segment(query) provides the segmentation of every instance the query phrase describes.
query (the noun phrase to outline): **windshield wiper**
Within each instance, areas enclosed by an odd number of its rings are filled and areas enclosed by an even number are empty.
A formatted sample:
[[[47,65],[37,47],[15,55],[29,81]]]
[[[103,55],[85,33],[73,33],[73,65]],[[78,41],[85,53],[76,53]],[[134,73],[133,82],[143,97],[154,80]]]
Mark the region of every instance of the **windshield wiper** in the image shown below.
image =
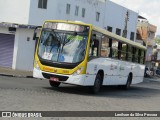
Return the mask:
[[[74,34],[70,36],[70,37],[65,40],[64,39],[63,46],[67,44],[68,42],[74,38],[75,38],[76,35],[77,37],[77,32],[74,32]]]

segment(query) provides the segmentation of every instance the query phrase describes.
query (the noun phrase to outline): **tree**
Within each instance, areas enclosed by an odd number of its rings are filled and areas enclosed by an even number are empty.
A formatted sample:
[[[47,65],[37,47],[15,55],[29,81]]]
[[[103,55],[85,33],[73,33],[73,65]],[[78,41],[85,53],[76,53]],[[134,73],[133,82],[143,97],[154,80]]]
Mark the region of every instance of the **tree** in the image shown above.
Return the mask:
[[[155,37],[155,42],[160,45],[160,38],[158,36],[156,39]]]

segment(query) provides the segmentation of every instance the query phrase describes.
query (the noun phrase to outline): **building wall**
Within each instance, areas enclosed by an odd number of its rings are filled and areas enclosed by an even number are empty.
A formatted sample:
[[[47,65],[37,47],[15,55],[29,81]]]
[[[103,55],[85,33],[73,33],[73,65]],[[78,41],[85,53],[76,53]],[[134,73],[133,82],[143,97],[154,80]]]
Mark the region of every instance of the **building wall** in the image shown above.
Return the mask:
[[[35,42],[36,41],[32,40],[33,36],[33,30],[29,29],[19,29],[21,28],[17,29],[15,36],[15,43],[14,56],[13,65],[13,69],[17,69],[22,70],[32,71],[33,69],[34,52],[35,46]]]
[[[103,1],[95,0],[48,0],[47,9],[44,9],[38,8],[38,0],[32,0],[30,4],[30,11],[29,20],[29,24],[34,25],[42,25],[42,24],[45,20],[52,19],[60,19],[76,21],[82,21],[87,23],[91,23],[97,26],[103,27],[102,22],[103,24],[104,13],[104,9],[105,5]],[[70,14],[66,14],[66,5],[69,4],[71,5]],[[100,21],[98,22],[96,22],[96,12],[100,12],[101,13],[100,17]],[[78,16],[75,16],[75,7],[78,6],[79,6],[79,12]],[[83,19],[82,14],[82,8],[85,8],[85,16]]]
[[[6,0],[4,1],[0,0],[0,14],[4,17],[0,17],[0,22],[6,22],[22,24],[37,25],[42,25],[43,22],[48,19],[60,19],[76,21],[81,21],[86,23],[90,23],[96,26],[98,26],[102,28],[109,26],[113,27],[113,31],[115,34],[116,28],[122,29],[121,30],[121,35],[124,28],[124,21],[127,9],[108,0],[95,0],[48,0],[47,9],[44,9],[38,8],[38,0],[14,0],[14,2],[10,0]],[[33,68],[34,51],[35,47],[35,41],[32,40],[33,34],[33,30],[25,29],[19,29],[19,27],[16,31],[15,35],[14,52],[13,50],[14,54],[12,69],[28,70],[32,70]],[[136,25],[138,13],[129,10],[128,34],[127,38],[130,38],[130,32],[132,32],[136,33]],[[66,7],[67,3],[71,5],[70,14],[66,14]],[[8,32],[8,28],[6,28],[0,27],[0,33],[7,32]],[[75,7],[79,5],[79,9],[78,16],[75,16]],[[96,21],[96,12],[100,12],[100,17],[99,21]],[[85,17],[82,17],[82,8],[85,8]],[[29,42],[26,38],[30,38]]]
[[[16,33],[9,32],[7,27],[0,27],[0,33],[9,34],[14,34]]]
[[[124,23],[125,13],[126,15],[125,11],[126,11],[123,7],[116,4],[112,2],[108,1],[106,4],[106,9],[105,14],[106,18],[105,16],[106,21],[105,19],[104,23],[106,27],[109,26],[113,27],[113,31],[115,34],[116,28],[120,28],[122,28],[120,29],[124,28]]]
[[[121,36],[125,26],[125,19],[127,11],[128,10],[129,14],[129,18],[127,26],[128,26],[127,28],[128,32],[127,33],[127,38],[130,39],[130,33],[133,32],[135,33],[134,36],[135,39],[136,37],[136,29],[137,23],[138,13],[137,13],[133,11],[129,10],[126,8],[110,1],[107,1],[106,3],[105,16],[104,27],[110,26],[113,27],[113,33],[116,33],[116,28],[122,29],[121,30]]]
[[[147,43],[148,33],[148,23],[144,22],[138,22],[137,26],[137,30],[140,36],[139,40],[140,39],[141,39],[146,43]]]
[[[127,10],[129,11],[128,31],[127,38],[131,39],[130,38],[130,33],[132,32],[136,33],[136,29],[137,19],[138,13],[135,12],[123,7],[108,0],[48,0],[47,7],[47,9],[38,8],[38,1],[40,0],[14,0],[14,2],[11,2],[11,0],[7,0],[3,1],[1,0],[0,3],[0,13],[3,17],[0,18],[0,22],[8,22],[21,24],[38,25],[42,25],[45,20],[52,19],[62,19],[67,20],[80,21],[93,24],[102,28],[107,28],[105,27],[109,26],[113,27],[113,31],[115,34],[116,28],[122,29],[121,30],[121,35],[124,28],[125,22],[125,17]],[[66,14],[66,7],[67,3],[71,5],[70,14]],[[100,12],[100,20],[96,22],[96,12]],[[78,16],[75,16],[75,7],[77,6],[79,7],[79,11]],[[85,17],[82,17],[82,8],[85,8]]]
[[[35,47],[35,42],[36,41],[32,40],[33,36],[33,30],[31,29],[23,29],[17,28],[15,34],[14,32],[10,32],[8,31],[8,27],[0,27],[0,33],[7,34],[13,34],[15,35],[14,46],[13,55],[13,59],[12,68],[15,69],[31,71],[33,70],[34,51]],[[27,39],[28,37],[29,41],[27,41]]]
[[[58,9],[59,12],[61,9],[60,19],[63,19],[77,21],[81,21],[87,23],[94,24],[96,26],[103,27],[104,14],[105,8],[105,3],[104,1],[92,0],[77,0],[75,1],[77,2],[73,2],[76,0],[61,0],[60,1],[58,6],[61,6]],[[66,7],[67,3],[70,4],[71,4],[71,12],[70,14],[66,14]],[[75,16],[75,7],[78,6],[79,6],[79,12],[78,16]],[[99,12],[100,14],[100,18],[98,22],[96,20],[96,12]],[[85,17],[82,17],[82,8],[85,8]],[[62,2],[63,1],[65,2]]]
[[[0,0],[0,13],[1,17],[0,18],[0,22],[8,22],[13,23],[24,24],[28,24],[29,15],[30,1],[31,0],[13,0],[15,1],[11,0]]]
[[[8,27],[0,27],[0,33],[5,34],[11,34],[15,35],[15,33],[14,32],[10,32],[8,31]],[[14,59],[17,57],[15,56],[14,55],[15,51],[14,53],[15,49],[16,51],[16,47],[14,47],[13,53],[13,57],[12,66],[14,61]],[[15,42],[14,40],[14,44],[15,46]],[[0,39],[1,39],[1,38],[0,37]]]
[[[147,66],[151,68],[155,67],[154,66],[154,64],[153,63],[157,60],[152,59],[153,57],[154,55],[155,57],[153,50],[154,52],[154,47],[156,44],[154,38],[155,38],[155,34],[157,29],[157,27],[151,24],[145,19],[140,19],[139,17],[137,27],[138,36],[137,39],[141,40],[142,41],[146,44],[147,49],[146,54],[146,64],[145,62],[146,66]]]
[[[43,22],[48,19],[60,19],[76,21],[80,21],[93,24],[102,28],[107,28],[107,26],[109,26],[113,27],[113,31],[115,34],[117,28],[121,29],[121,36],[125,25],[125,18],[127,10],[129,11],[129,20],[127,26],[128,24],[128,31],[127,38],[130,39],[130,36],[131,32],[134,32],[134,39],[135,41],[136,33],[136,27],[137,23],[138,13],[137,13],[117,4],[114,3],[108,0],[104,1],[106,0],[48,0],[48,2],[47,9],[44,9],[38,8],[38,0],[32,0],[30,4],[30,9],[29,24],[36,25],[42,25]],[[66,5],[69,4],[70,4],[70,14],[66,14]],[[100,20],[98,21],[96,21],[96,12],[99,12],[100,14]],[[79,8],[78,16],[75,15],[75,9],[77,5]],[[82,17],[82,8],[85,8],[85,17]]]
[[[58,0],[48,0],[47,7],[47,9],[38,8],[38,0],[30,0],[30,5],[29,16],[29,20],[28,24],[33,25],[42,25],[45,20],[56,19],[58,18],[56,13],[59,6],[57,6],[58,2]]]

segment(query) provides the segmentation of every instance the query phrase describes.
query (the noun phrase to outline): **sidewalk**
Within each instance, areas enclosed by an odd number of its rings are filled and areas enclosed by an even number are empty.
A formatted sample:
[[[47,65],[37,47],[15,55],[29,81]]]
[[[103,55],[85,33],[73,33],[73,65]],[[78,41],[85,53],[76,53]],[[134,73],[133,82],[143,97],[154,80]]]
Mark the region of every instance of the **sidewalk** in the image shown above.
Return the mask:
[[[0,76],[5,76],[16,77],[20,77],[33,78],[33,73],[30,71],[14,70],[10,68],[6,68],[0,67]]]

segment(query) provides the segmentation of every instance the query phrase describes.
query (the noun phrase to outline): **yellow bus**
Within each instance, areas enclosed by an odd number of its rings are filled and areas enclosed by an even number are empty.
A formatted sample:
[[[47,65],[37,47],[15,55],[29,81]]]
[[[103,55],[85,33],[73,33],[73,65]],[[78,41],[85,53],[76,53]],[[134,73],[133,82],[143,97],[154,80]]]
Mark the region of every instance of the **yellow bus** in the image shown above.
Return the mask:
[[[48,79],[51,86],[54,87],[58,87],[62,83],[77,85],[85,86],[89,86],[93,93],[98,93],[102,85],[117,85],[125,89],[129,88],[131,84],[139,83],[143,81],[144,73],[145,66],[144,65],[146,47],[127,39],[105,30],[94,26],[92,24],[88,24],[80,22],[69,21],[61,20],[48,20],[44,22],[39,39],[37,45],[35,55],[33,75],[35,78]]]

